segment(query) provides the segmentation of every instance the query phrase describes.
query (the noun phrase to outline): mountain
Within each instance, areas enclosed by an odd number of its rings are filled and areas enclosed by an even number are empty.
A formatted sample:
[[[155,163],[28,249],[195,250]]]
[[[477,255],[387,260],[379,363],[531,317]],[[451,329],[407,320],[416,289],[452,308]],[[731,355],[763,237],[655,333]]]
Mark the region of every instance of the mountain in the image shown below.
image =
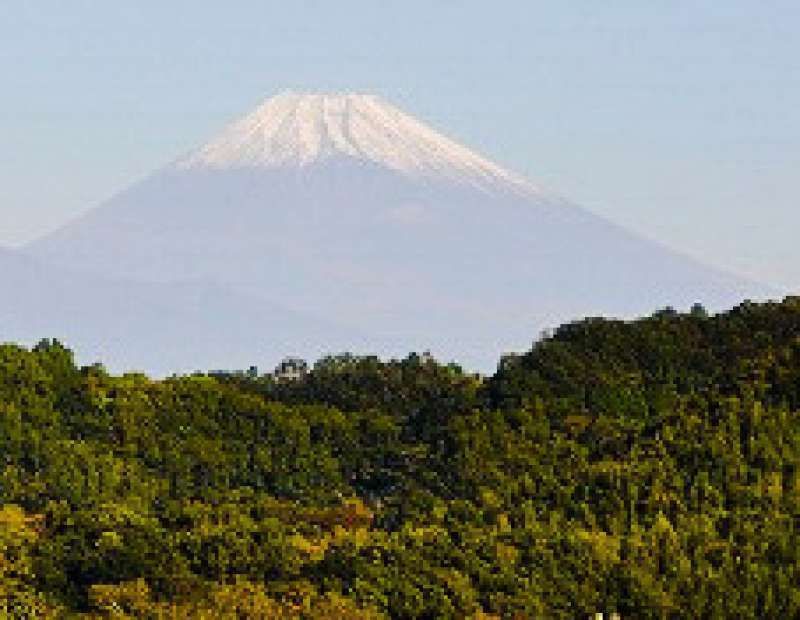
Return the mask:
[[[542,328],[594,313],[629,317],[668,305],[684,308],[697,301],[714,310],[733,305],[745,297],[760,298],[773,294],[768,288],[719,271],[635,235],[552,194],[445,137],[377,97],[357,94],[284,94],[272,98],[210,141],[25,249],[37,259],[79,272],[159,284],[198,280],[214,283],[234,295],[240,294],[380,336],[365,346],[381,353],[384,337],[401,338],[409,349],[429,348],[436,354],[488,371],[500,352],[525,348]]]
[[[222,367],[243,368],[255,362],[275,362],[279,355],[299,350],[312,355],[343,351],[355,344],[363,346],[365,338],[361,333],[284,308],[279,305],[210,282],[147,283],[115,279],[58,269],[14,252],[0,249],[0,289],[9,292],[0,304],[0,341],[32,344],[45,337],[56,338],[76,347],[84,364],[100,360],[112,369],[145,370],[161,375]]]

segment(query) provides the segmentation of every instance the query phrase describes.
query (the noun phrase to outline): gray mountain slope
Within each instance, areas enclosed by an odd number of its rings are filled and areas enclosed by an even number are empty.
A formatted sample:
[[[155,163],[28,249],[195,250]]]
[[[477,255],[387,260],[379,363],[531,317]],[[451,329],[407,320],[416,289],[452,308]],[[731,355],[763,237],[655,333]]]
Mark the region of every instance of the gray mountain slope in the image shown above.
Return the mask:
[[[653,243],[641,239],[582,210],[559,202],[533,202],[510,193],[490,195],[461,188],[417,183],[385,171],[348,161],[298,173],[279,171],[168,172],[151,177],[71,226],[29,248],[36,257],[86,273],[164,283],[201,278],[247,295],[370,332],[407,338],[409,348],[429,347],[444,357],[466,358],[486,369],[502,350],[525,347],[541,328],[587,314],[634,315],[669,305],[684,308],[697,301],[714,310],[771,294],[769,289],[711,269]]]
[[[81,363],[101,362],[114,371],[142,370],[159,375],[217,368],[239,369],[255,364],[269,369],[286,354],[299,354],[311,357],[344,351],[367,340],[360,332],[313,318],[215,284],[201,282],[147,283],[110,279],[56,269],[9,250],[0,250],[0,289],[7,292],[0,302],[0,342],[13,342],[31,345],[45,337],[57,338],[76,350]]]

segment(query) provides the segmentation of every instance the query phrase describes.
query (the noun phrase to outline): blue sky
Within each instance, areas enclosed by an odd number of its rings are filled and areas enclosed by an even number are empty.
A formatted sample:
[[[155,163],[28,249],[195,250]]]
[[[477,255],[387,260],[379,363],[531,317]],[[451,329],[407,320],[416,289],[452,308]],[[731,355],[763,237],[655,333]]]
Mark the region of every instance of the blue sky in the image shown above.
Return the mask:
[[[0,244],[18,245],[52,229],[212,135],[226,123],[281,90],[354,90],[378,93],[447,134],[602,215],[710,263],[772,283],[800,289],[800,245],[795,239],[800,221],[800,3],[771,1],[665,1],[479,2],[265,1],[191,2],[182,0],[117,3],[82,0],[9,0],[0,10],[0,129],[6,155],[0,169]]]

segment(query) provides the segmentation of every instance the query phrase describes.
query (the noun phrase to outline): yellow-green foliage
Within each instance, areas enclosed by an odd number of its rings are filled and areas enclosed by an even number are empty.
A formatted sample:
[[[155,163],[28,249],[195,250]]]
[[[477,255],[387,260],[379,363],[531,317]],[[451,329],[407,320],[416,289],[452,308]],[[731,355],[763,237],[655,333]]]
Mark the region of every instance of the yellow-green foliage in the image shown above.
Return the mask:
[[[624,617],[800,617],[800,547],[796,525],[800,509],[800,302],[790,298],[779,304],[745,304],[721,316],[664,312],[631,323],[593,319],[564,326],[523,355],[505,360],[494,377],[478,377],[420,356],[391,361],[348,355],[323,359],[300,381],[280,381],[241,374],[178,377],[157,381],[138,374],[110,377],[101,366],[78,368],[60,343],[45,341],[33,349],[0,345],[0,617],[175,618],[574,618],[618,611]]]

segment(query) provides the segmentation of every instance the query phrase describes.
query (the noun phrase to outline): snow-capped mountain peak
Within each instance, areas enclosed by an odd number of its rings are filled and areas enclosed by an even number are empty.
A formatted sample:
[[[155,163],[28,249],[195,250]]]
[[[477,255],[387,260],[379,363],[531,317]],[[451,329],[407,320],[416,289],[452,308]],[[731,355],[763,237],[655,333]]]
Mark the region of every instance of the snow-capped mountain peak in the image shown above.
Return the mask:
[[[209,168],[213,169],[303,167],[337,157],[347,157],[376,164],[413,177],[438,178],[486,187],[501,186],[524,192],[538,192],[532,184],[439,133],[376,96],[350,93],[332,94],[306,94],[287,92],[269,99],[250,114],[231,124],[218,136],[205,145],[178,160],[173,166],[179,169]]]
[[[773,296],[764,287],[715,270],[631,233],[534,187],[377,98],[365,95],[304,95],[288,93],[269,100],[204,147],[133,185],[79,218],[25,248],[26,255],[59,273],[32,276],[31,268],[0,259],[0,286],[15,293],[0,309],[0,324],[12,338],[26,334],[65,334],[85,351],[106,350],[130,368],[184,368],[210,363],[272,363],[289,352],[313,359],[323,352],[348,351],[393,356],[424,349],[490,373],[501,352],[530,346],[530,338],[543,328],[589,314],[628,317],[665,306],[686,307],[698,301],[714,312],[746,298]],[[55,298],[58,312],[41,314]]]

